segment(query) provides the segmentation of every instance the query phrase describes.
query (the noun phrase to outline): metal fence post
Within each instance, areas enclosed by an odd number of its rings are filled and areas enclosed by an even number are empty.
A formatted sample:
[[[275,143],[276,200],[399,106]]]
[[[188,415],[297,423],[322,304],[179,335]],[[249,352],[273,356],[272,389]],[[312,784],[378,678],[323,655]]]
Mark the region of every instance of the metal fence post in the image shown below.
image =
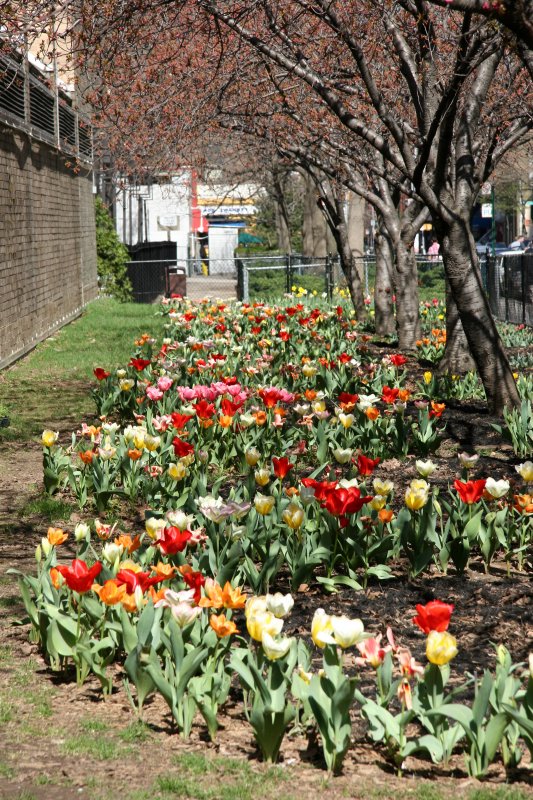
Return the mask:
[[[291,257],[290,253],[285,256],[286,280],[286,290],[287,294],[291,293],[292,279],[292,272]]]
[[[509,280],[508,259],[504,256],[503,258],[504,276],[505,306],[505,320],[508,321],[509,319]]]
[[[325,289],[328,301],[331,301],[332,297],[333,289],[333,269],[332,256],[328,253],[326,257],[325,266]]]
[[[249,272],[248,267],[243,264],[242,273],[242,302],[249,303]]]
[[[525,324],[526,320],[526,263],[525,256],[521,254],[520,258],[521,280],[522,306],[522,323]]]

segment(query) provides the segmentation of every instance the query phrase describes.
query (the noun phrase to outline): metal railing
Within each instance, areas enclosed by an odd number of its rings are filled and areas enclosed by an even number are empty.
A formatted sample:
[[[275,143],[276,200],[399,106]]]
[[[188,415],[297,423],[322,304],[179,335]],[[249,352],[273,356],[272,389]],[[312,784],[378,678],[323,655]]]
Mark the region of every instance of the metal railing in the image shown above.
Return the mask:
[[[0,120],[11,126],[25,131],[35,138],[46,142],[69,154],[85,161],[92,161],[93,154],[91,125],[89,119],[82,116],[72,105],[71,99],[61,91],[50,88],[45,76],[40,75],[24,58],[20,63],[4,53],[0,53]]]

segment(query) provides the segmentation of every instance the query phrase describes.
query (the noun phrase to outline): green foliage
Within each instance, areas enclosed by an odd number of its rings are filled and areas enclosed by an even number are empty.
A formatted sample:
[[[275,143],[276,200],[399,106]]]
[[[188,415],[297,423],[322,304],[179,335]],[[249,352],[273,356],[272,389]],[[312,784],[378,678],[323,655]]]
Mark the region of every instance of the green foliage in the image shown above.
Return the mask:
[[[111,216],[101,198],[97,196],[95,200],[96,233],[97,247],[97,261],[98,275],[103,289],[108,294],[122,302],[131,301],[131,285],[127,275],[126,265],[129,260],[129,255],[125,246],[121,243],[115,230]]]

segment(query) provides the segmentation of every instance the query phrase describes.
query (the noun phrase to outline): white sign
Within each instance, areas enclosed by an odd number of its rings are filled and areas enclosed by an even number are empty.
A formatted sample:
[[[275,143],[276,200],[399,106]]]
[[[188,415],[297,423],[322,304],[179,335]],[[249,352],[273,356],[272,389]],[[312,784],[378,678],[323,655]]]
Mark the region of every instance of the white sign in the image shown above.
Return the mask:
[[[208,206],[201,206],[203,216],[252,216],[256,214],[257,210],[256,205],[230,205]]]
[[[492,185],[490,182],[487,182],[483,183],[480,189],[480,194],[484,196],[488,196],[491,194],[492,190]]]
[[[179,228],[179,220],[177,214],[166,214],[158,216],[158,224],[160,228],[177,229]]]
[[[490,203],[485,203],[481,205],[481,217],[484,218],[491,218],[492,216],[492,204]]]

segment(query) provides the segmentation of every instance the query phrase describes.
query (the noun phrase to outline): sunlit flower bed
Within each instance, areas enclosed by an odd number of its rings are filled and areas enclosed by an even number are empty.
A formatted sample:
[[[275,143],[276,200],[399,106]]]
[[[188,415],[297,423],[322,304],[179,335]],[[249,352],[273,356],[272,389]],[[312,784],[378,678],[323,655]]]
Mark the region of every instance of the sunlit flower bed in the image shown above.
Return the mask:
[[[163,305],[168,335],[161,344],[143,334],[128,365],[113,373],[97,367],[94,393],[100,424],[82,425],[65,448],[54,431],[43,431],[44,479],[48,492],[71,491],[81,510],[99,518],[72,531],[78,557],[68,566],[57,560],[67,533],[52,528],[37,550],[38,576],[20,576],[24,599],[36,639],[56,670],[74,661],[79,683],[93,672],[106,692],[111,691],[111,663],[123,663],[132,702],[140,709],[151,692],[162,694],[181,733],[187,736],[198,711],[213,739],[235,673],[243,691],[244,711],[265,760],[276,760],[285,732],[296,724],[303,730],[319,729],[327,770],[338,771],[351,740],[351,716],[356,710],[367,720],[369,737],[384,744],[397,767],[414,752],[446,764],[453,752],[464,752],[471,775],[482,776],[498,752],[509,769],[533,743],[533,665],[514,665],[506,649],[498,647],[496,674],[448,685],[451,662],[461,644],[448,632],[453,606],[437,601],[418,607],[414,623],[427,634],[425,668],[388,630],[380,635],[368,634],[362,620],[333,616],[320,608],[309,622],[309,640],[284,636],[283,624],[293,605],[292,596],[272,592],[281,578],[293,589],[316,581],[328,592],[342,586],[358,590],[403,569],[411,577],[430,570],[463,572],[471,559],[482,560],[487,570],[496,555],[518,570],[529,569],[533,511],[533,462],[524,459],[507,478],[470,478],[477,457],[461,453],[457,478],[445,493],[431,484],[437,468],[431,457],[442,441],[446,414],[431,371],[418,382],[409,381],[402,353],[377,358],[368,335],[359,330],[347,306],[204,304],[195,307],[178,298]],[[121,502],[145,509],[145,530],[124,532],[104,520],[107,510]],[[379,470],[384,460],[415,454],[418,477],[407,484]],[[359,670],[375,671],[375,693],[361,692]],[[443,309],[428,303],[425,316],[434,333]],[[344,651],[357,648],[356,671],[346,669]],[[473,704],[458,700],[467,688],[476,695]],[[322,650],[322,669],[313,663]]]

